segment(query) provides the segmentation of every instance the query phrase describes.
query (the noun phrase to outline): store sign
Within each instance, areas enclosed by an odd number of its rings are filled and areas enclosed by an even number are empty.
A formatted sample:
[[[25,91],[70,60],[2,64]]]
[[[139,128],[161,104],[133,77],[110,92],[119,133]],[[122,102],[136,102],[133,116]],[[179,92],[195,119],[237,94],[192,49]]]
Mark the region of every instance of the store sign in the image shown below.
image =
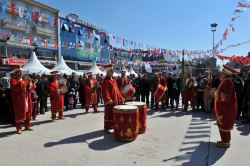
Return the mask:
[[[56,64],[56,62],[55,61],[43,60],[38,60],[40,61],[42,65],[47,66],[55,66]]]
[[[0,71],[11,71],[15,69],[16,68],[21,67],[18,65],[0,65]]]
[[[2,64],[7,65],[21,65],[19,66],[25,65],[28,61],[28,59],[24,59],[10,58],[6,59],[8,58],[2,58]]]

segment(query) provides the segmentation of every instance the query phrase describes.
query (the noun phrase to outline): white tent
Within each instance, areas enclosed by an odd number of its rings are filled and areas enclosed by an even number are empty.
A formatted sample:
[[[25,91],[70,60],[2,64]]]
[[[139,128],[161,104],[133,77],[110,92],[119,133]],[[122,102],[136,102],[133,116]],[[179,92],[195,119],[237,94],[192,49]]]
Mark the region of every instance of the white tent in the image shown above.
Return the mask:
[[[138,76],[137,72],[136,74],[132,66],[130,66],[129,74],[131,75],[135,75],[133,76],[138,77]]]
[[[27,74],[34,74],[32,73],[39,74],[44,74],[49,75],[51,71],[52,70],[48,69],[41,64],[37,58],[36,54],[34,53],[36,52],[32,52],[32,53],[29,60],[28,61],[23,67],[23,72]]]
[[[91,67],[87,72],[92,72],[93,75],[101,74],[104,75],[105,73],[98,68],[100,67],[97,66],[95,61],[94,61],[92,66]]]
[[[122,70],[123,71],[126,71],[126,76],[129,76],[131,74],[126,70],[125,65],[123,65],[121,71],[120,70],[120,74]]]
[[[68,67],[64,60],[62,56],[61,56],[58,61],[57,63],[52,70],[53,71],[57,71],[61,74],[71,75],[73,72],[77,74],[75,75],[82,75],[83,73],[75,71]]]

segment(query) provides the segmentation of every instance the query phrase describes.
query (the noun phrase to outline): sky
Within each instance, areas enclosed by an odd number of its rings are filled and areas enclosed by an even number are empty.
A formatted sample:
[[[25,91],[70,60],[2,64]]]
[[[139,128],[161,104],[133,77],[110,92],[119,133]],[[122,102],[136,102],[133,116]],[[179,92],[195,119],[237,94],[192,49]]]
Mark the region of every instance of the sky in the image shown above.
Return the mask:
[[[215,43],[222,39],[223,34],[228,26],[239,1],[240,0],[39,0],[37,1],[60,10],[62,14],[74,13],[78,15],[80,19],[85,20],[110,32],[114,35],[125,39],[155,46],[159,48],[175,50],[185,49],[188,50],[207,50],[212,48],[212,34],[210,24],[214,22],[218,24],[217,30],[215,33]],[[231,33],[227,39],[220,48],[224,48],[231,44],[236,44],[250,39],[250,11],[244,11],[238,19],[234,23],[235,32]],[[246,44],[246,45],[230,49],[224,52],[223,55],[235,55],[246,56],[248,51],[250,53],[250,44]]]

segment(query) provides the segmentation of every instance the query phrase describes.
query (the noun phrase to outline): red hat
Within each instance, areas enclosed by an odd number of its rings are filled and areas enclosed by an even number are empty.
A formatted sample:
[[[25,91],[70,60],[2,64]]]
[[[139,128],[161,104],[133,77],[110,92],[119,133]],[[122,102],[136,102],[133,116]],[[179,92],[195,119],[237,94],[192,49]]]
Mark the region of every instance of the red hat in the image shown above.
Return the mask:
[[[106,71],[113,69],[113,64],[109,64],[104,66],[103,66],[105,70],[108,70]]]
[[[23,71],[23,68],[19,67],[16,68],[12,71],[15,73],[19,71]]]
[[[59,72],[57,71],[51,71],[50,74],[53,75],[59,75]]]
[[[227,75],[230,76],[237,73],[239,72],[234,69],[226,65],[223,65],[224,68],[223,68],[222,72]]]

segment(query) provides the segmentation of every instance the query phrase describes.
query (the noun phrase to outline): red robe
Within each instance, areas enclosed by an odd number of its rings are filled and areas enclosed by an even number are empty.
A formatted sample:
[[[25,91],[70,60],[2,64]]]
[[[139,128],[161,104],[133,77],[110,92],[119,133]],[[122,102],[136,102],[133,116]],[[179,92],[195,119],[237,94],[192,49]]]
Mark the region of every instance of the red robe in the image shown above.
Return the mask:
[[[121,102],[123,98],[121,94],[119,89],[118,88],[116,80],[113,77],[113,79],[106,77],[103,82],[102,85],[102,91],[105,108],[104,111],[104,129],[113,129],[113,107],[121,103]]]
[[[89,80],[91,79],[87,79],[85,85],[85,95],[86,99],[85,97],[86,103],[84,104],[88,107],[90,105],[97,105],[97,90],[96,90],[92,93],[91,94],[92,88],[96,86],[97,82],[95,79]]]
[[[27,119],[28,117],[29,121],[32,114],[32,105],[31,94],[27,87],[29,85],[29,81],[27,80],[21,80],[13,79],[10,81],[11,87],[11,94],[13,103],[13,107],[15,114],[15,121],[17,122],[21,122]]]
[[[61,105],[61,95],[58,93],[59,87],[58,81],[53,81],[51,82],[50,83],[48,88],[49,90],[50,98],[51,106],[51,110],[52,114],[56,114],[60,109]]]
[[[215,104],[214,111],[218,125],[220,131],[224,132],[228,132],[233,129],[237,113],[237,98],[235,93],[235,89],[233,84],[231,80],[229,79],[227,79],[223,81],[218,88],[218,98],[219,99],[215,100]]]

